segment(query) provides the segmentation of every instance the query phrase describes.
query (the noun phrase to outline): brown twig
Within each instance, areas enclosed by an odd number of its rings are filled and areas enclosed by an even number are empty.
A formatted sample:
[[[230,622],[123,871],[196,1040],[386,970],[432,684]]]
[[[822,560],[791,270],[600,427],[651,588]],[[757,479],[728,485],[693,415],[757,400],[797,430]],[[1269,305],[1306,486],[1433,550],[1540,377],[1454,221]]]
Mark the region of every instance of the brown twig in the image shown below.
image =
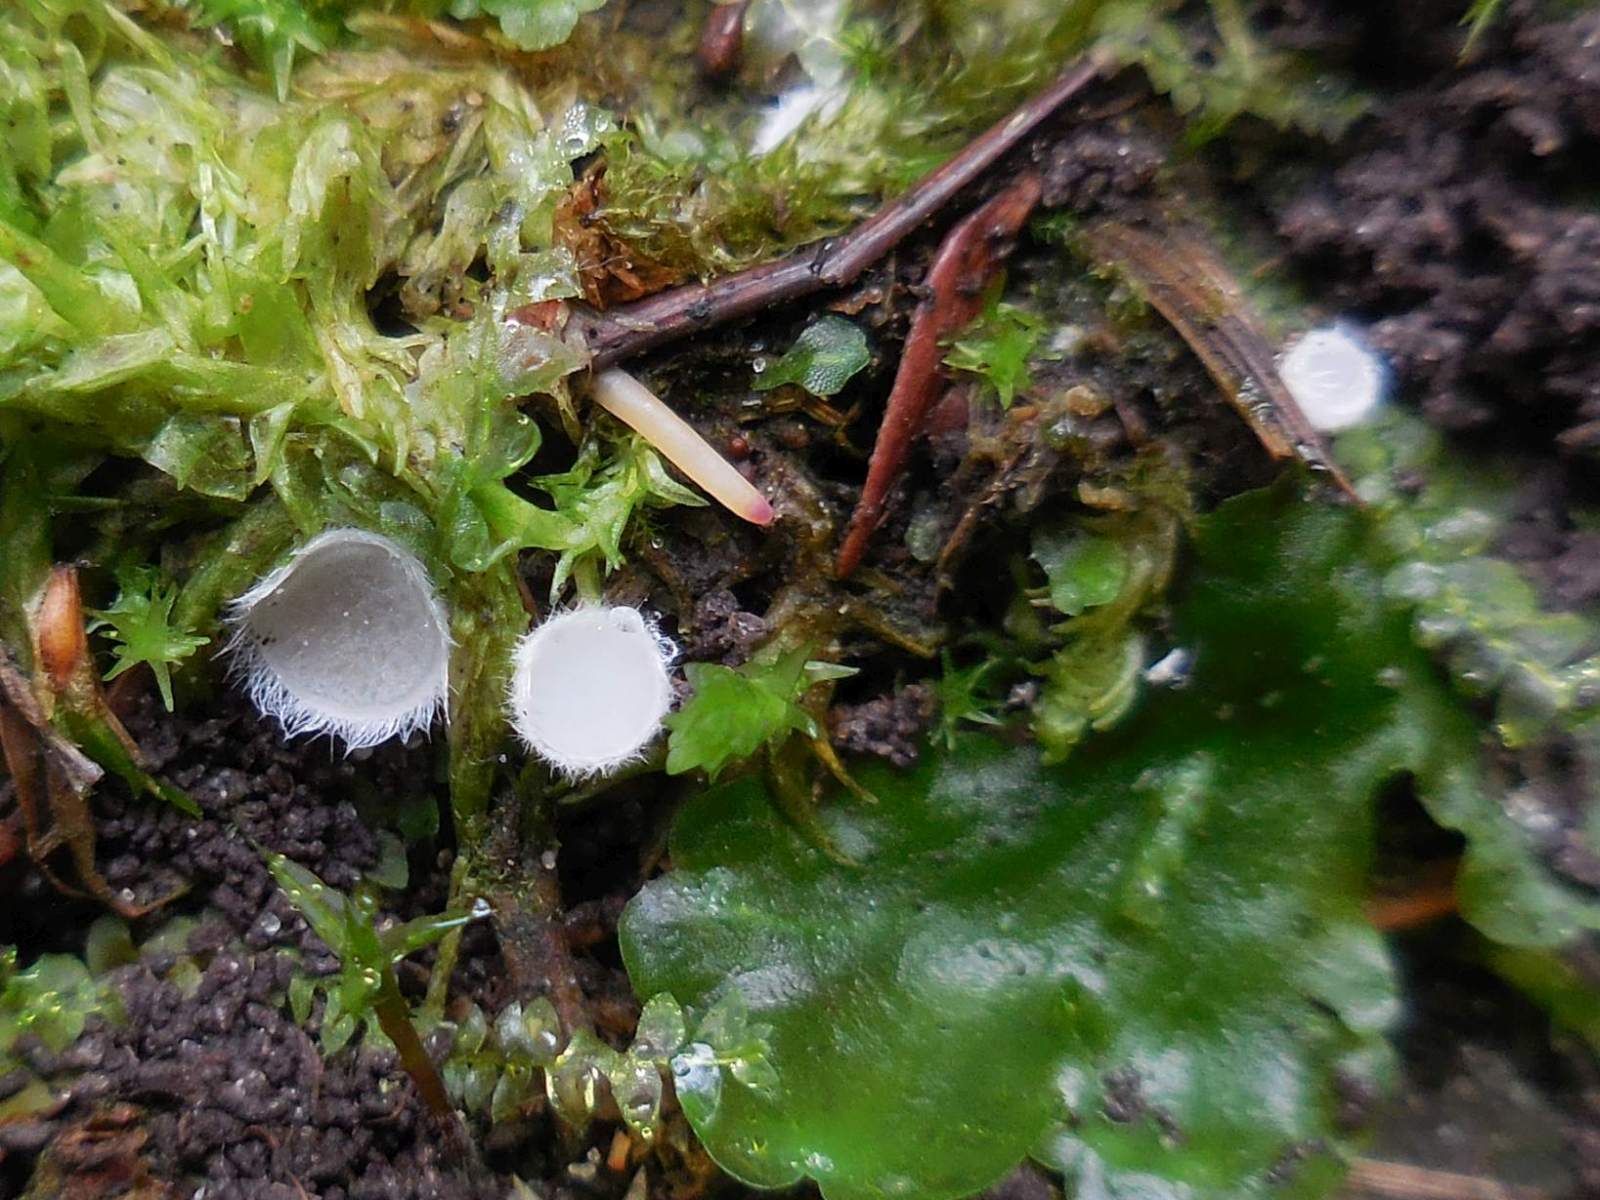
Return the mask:
[[[1347,1178],[1345,1193],[1347,1197],[1370,1198],[1374,1200],[1546,1200],[1547,1194],[1537,1189],[1508,1186],[1493,1179],[1431,1169],[1409,1164],[1367,1159],[1356,1159]]]
[[[1088,253],[1118,270],[1184,340],[1274,460],[1298,459],[1327,474],[1342,491],[1354,499],[1351,484],[1331,459],[1319,433],[1309,423],[1277,373],[1273,350],[1248,299],[1208,246],[1187,232],[1166,227],[1153,215],[1140,223],[1111,219],[1090,223],[1082,234]]]
[[[1450,860],[1429,865],[1421,879],[1404,892],[1374,895],[1366,902],[1366,914],[1370,923],[1381,932],[1398,932],[1418,928],[1455,914],[1459,910],[1455,884],[1459,862]]]
[[[687,284],[602,313],[573,304],[567,329],[569,336],[582,336],[596,370],[614,365],[638,353],[824,290],[847,285],[940,211],[1065,102],[1087,87],[1102,69],[1098,59],[1089,58],[1079,62],[891,204],[846,234],[806,246],[783,258],[703,284]]]
[[[928,295],[916,309],[868,468],[867,478],[838,556],[835,574],[843,580],[858,566],[869,539],[882,520],[889,490],[900,472],[944,376],[942,341],[969,322],[981,311],[983,292],[1020,228],[1038,202],[1042,189],[1040,177],[1030,170],[953,227],[944,239],[930,268],[925,285]]]

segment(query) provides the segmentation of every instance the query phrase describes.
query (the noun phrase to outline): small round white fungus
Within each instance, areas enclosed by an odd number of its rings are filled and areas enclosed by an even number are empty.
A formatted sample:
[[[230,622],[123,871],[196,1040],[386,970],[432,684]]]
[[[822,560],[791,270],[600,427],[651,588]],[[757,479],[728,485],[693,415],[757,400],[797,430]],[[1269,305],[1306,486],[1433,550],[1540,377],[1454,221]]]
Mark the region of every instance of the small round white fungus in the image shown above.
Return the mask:
[[[1371,417],[1383,402],[1387,388],[1387,371],[1382,359],[1345,324],[1336,324],[1305,333],[1281,356],[1278,366],[1282,381],[1312,426],[1321,432],[1335,432],[1357,425]]]
[[[232,604],[229,617],[235,631],[230,647],[251,699],[260,711],[279,720],[287,736],[328,734],[355,750],[429,727],[447,699],[450,641],[447,619],[424,567],[405,547],[383,536],[354,529],[336,529],[319,534]]]
[[[672,698],[668,669],[675,652],[670,642],[659,635],[635,608],[584,606],[551,617],[524,637],[514,653],[509,705],[513,726],[532,751],[572,778],[606,773],[639,757],[658,734]]]

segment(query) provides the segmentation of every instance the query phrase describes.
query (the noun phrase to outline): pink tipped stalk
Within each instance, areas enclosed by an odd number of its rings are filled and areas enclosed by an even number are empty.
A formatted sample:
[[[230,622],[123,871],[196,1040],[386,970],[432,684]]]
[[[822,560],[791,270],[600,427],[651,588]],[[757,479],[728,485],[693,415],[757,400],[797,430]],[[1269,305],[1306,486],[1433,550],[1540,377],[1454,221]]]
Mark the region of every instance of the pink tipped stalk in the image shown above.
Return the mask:
[[[686,422],[630,374],[612,367],[594,376],[593,397],[599,405],[643,436],[652,446],[729,511],[755,525],[766,526],[774,520],[776,513],[769,501]]]

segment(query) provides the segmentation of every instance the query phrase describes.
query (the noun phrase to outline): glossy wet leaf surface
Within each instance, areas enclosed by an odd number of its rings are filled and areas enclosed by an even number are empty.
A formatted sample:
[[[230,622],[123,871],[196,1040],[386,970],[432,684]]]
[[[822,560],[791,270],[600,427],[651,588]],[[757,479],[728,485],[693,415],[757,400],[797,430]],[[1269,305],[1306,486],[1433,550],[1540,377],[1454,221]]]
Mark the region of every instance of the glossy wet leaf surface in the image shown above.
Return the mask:
[[[1463,906],[1486,929],[1542,935],[1585,916],[1581,903],[1550,885],[1503,815],[1476,785],[1477,730],[1409,636],[1405,611],[1384,606],[1366,519],[1354,511],[1303,502],[1282,489],[1239,498],[1203,522],[1175,639],[1196,656],[1188,687],[1147,697],[1130,721],[1083,744],[1066,767],[1041,768],[1035,751],[968,735],[912,772],[862,771],[880,806],[835,801],[821,815],[829,837],[858,867],[830,861],[784,823],[754,778],[709,791],[683,810],[673,835],[672,872],[649,885],[625,914],[623,952],[639,993],[671,992],[695,1015],[736,989],[770,1034],[772,1090],[721,1086],[715,1104],[689,1113],[714,1158],[738,1178],[772,1187],[812,1176],[832,1199],[885,1196],[955,1197],[986,1187],[1031,1151],[1095,1194],[1154,1196],[1324,1195],[1339,1178],[1339,1100],[1381,1079],[1397,1000],[1385,947],[1363,918],[1376,792],[1408,773],[1437,812],[1477,837],[1463,880]]]
[[[788,351],[755,379],[753,386],[758,391],[770,390],[786,384],[796,384],[818,397],[829,397],[841,390],[850,379],[868,364],[870,357],[866,336],[858,326],[842,317],[828,313],[807,327]]]

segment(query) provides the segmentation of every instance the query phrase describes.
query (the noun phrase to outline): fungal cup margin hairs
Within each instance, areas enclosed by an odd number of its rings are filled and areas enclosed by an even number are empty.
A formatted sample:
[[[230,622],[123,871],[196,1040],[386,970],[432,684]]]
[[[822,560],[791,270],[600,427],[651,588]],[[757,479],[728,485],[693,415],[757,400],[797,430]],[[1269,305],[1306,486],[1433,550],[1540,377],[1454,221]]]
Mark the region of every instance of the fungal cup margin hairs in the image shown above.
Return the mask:
[[[226,651],[253,704],[265,715],[276,718],[287,737],[327,734],[352,751],[428,729],[446,707],[451,643],[448,620],[425,566],[406,548],[388,537],[358,529],[338,528],[317,535],[230,605],[226,619],[233,632]]]

